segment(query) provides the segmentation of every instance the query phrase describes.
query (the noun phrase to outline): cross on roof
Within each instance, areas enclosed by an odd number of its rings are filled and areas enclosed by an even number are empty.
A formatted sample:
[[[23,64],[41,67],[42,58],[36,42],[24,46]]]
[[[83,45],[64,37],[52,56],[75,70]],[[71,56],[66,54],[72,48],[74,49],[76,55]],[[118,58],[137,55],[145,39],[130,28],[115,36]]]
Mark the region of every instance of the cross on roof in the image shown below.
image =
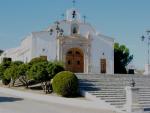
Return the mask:
[[[73,19],[76,18],[76,13],[75,9],[72,13],[72,17]]]

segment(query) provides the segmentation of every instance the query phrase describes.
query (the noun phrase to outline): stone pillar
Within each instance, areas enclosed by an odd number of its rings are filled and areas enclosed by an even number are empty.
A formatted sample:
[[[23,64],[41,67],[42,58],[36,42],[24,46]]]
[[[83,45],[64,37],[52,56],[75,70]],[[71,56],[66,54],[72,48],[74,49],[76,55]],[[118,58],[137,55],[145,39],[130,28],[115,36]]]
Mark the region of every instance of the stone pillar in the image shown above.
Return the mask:
[[[60,38],[62,37],[57,37],[56,42],[57,42],[56,45],[57,43],[56,47],[57,45],[56,54],[57,54],[56,57],[57,55],[56,60],[60,61],[61,57],[61,48],[60,41],[61,43]]]
[[[150,64],[146,64],[145,66],[145,70],[144,75],[150,75]]]
[[[139,99],[139,93],[138,95],[139,91],[139,88],[138,88],[127,86],[125,90],[126,90],[126,106],[125,104],[127,113],[135,113],[133,112],[138,113],[142,113],[142,109],[140,108]]]

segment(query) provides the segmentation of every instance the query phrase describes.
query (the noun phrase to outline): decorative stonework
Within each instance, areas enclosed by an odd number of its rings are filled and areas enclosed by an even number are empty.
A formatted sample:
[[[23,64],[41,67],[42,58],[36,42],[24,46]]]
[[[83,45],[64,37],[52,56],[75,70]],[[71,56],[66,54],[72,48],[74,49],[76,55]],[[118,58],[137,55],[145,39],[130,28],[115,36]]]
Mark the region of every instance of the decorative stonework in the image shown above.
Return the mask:
[[[59,53],[59,57],[61,61],[66,62],[66,55],[68,51],[72,48],[78,48],[82,50],[84,55],[84,72],[88,73],[88,71],[90,60],[90,55],[91,57],[90,52],[91,54],[90,49],[91,51],[89,44],[90,46],[90,40],[86,38],[82,37],[81,36],[76,34],[77,35],[73,35],[69,37],[67,36],[68,37],[63,36],[65,37],[59,37],[60,44],[59,48],[60,46],[59,50],[60,48]]]

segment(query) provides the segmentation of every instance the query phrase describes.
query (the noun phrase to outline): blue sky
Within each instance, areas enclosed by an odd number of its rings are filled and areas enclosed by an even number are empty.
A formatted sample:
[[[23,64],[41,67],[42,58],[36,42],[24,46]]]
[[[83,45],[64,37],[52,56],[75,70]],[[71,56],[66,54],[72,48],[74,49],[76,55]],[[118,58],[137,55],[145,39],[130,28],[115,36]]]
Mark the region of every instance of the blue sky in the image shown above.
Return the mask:
[[[150,29],[150,0],[77,0],[76,8],[80,9],[81,14],[87,16],[87,21],[93,25],[97,31],[101,33],[115,38],[116,41],[127,46],[130,50],[130,51],[134,56],[134,60],[133,62],[136,67],[140,68],[144,68],[144,64],[146,63],[147,56],[146,52],[147,48],[146,49],[146,44],[140,41],[140,36],[144,34],[146,30]],[[72,7],[72,0],[0,0],[0,49],[3,49],[15,47],[19,45],[21,40],[32,31],[39,31],[46,28],[55,21],[62,19],[61,15],[68,9]]]

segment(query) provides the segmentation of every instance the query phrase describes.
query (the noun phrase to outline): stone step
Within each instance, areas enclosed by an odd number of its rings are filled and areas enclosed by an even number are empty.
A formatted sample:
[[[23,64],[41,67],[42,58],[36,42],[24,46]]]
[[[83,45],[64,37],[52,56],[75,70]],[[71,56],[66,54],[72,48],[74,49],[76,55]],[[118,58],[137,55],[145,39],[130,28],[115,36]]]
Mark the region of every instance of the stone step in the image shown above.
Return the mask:
[[[104,89],[122,89],[124,88],[119,86],[117,87],[113,87],[101,86],[80,86],[80,88],[94,88],[92,87],[97,88],[99,88],[99,90]]]
[[[127,96],[125,94],[119,93],[89,93],[96,96],[104,96],[102,95],[107,96]]]
[[[124,108],[124,105],[114,105],[115,107],[121,109],[123,112],[123,110],[126,111],[122,108]]]
[[[122,105],[125,105],[125,102],[110,102],[109,101],[110,105],[116,106],[120,105],[118,106]]]
[[[118,92],[125,92],[125,90],[119,89],[114,89],[116,90],[112,89],[102,89],[98,91],[89,91],[92,93],[99,93],[103,91],[107,91]]]
[[[149,97],[150,95],[150,93],[143,93],[139,94],[139,97]]]
[[[114,81],[118,82],[122,81],[126,82],[125,81],[129,82],[133,79],[127,78],[104,78],[101,77],[99,78],[100,77],[96,78],[89,77],[91,78],[84,77],[86,78],[79,78],[79,80],[83,80],[84,81],[88,80],[93,81],[110,81],[110,82]],[[146,79],[141,78],[137,79],[138,78],[134,78],[133,77],[134,81],[140,82],[144,82],[144,81],[148,83],[148,82],[150,79],[149,77],[149,79],[145,78]]]
[[[150,91],[145,91],[147,90],[143,91],[139,91],[139,94],[148,94],[149,93],[150,95]]]
[[[94,92],[96,93],[90,92],[91,93],[96,95],[99,94],[108,94],[115,95],[116,94],[125,95],[125,92],[116,92],[106,91],[103,91],[99,92]]]
[[[139,99],[139,101],[140,103],[145,102],[150,102],[150,99],[145,100],[147,99]]]
[[[141,105],[144,104],[149,104],[150,106],[150,101],[148,100],[139,100],[139,102]]]
[[[123,95],[113,95],[107,94],[109,95],[96,95],[96,97],[126,97]]]
[[[125,104],[125,100],[106,100],[104,101],[112,104],[117,104],[117,105],[121,103],[124,104]]]
[[[129,86],[131,84],[129,83],[97,83],[99,82],[95,83],[89,82],[83,82],[85,83],[80,83],[80,85],[86,85],[86,86],[90,85],[103,86],[114,86],[112,87],[119,86]],[[150,82],[149,84],[144,83],[146,84],[136,84],[136,87],[139,87],[144,86],[142,87],[146,86],[150,86]],[[146,89],[142,91],[147,91],[145,90],[149,91],[150,89]]]
[[[87,81],[91,82],[89,81],[96,82],[117,82],[117,83],[122,81],[123,82],[131,82],[131,80],[129,79],[114,79],[116,78],[110,79],[96,78],[90,78],[86,79],[88,78],[84,78],[80,79],[79,77],[79,81],[83,82],[81,81],[86,82],[86,81],[89,82]],[[143,82],[148,83],[149,83],[149,81],[150,79],[146,79],[138,80],[134,79],[134,82],[135,80],[138,84],[138,82],[143,83],[141,82],[145,83]]]
[[[94,82],[90,81],[92,82],[86,81],[88,82],[80,82],[82,85],[82,83],[86,84],[90,84],[101,85],[121,85],[125,86],[126,85],[130,85],[131,82],[124,82],[126,83],[123,82],[119,83],[121,82],[108,83],[110,81],[106,82]],[[145,85],[146,88],[146,86],[149,87],[150,85],[150,83],[143,83],[145,84],[141,83],[137,83],[134,85],[139,86],[143,86],[143,89],[145,87],[142,85]]]
[[[121,99],[126,99],[126,97],[125,96],[115,97],[111,97],[113,96],[109,97],[101,97],[101,99],[118,99],[116,100]]]

